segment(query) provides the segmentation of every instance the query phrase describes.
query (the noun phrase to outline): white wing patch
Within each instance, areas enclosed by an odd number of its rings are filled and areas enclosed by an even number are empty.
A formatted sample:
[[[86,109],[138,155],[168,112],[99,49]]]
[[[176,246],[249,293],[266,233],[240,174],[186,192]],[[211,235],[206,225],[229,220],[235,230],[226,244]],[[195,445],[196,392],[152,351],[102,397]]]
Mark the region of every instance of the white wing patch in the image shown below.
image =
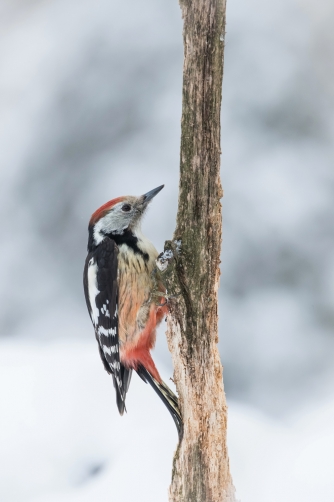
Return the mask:
[[[96,307],[96,303],[95,299],[99,292],[97,285],[97,277],[96,279],[97,271],[97,266],[92,257],[88,264],[87,276],[88,282],[88,287],[89,301],[91,309],[91,313],[92,319],[94,326],[97,326],[98,322],[99,312],[98,308]]]
[[[98,334],[100,339],[101,335],[109,336],[110,335],[114,337],[116,336],[116,328],[111,328],[107,329],[101,326],[98,327]]]
[[[107,317],[110,317],[110,314],[108,308],[106,304],[103,304],[103,305],[101,309],[101,313]],[[108,299],[106,302],[109,303]]]
[[[104,345],[101,347],[103,348],[103,352],[106,354],[107,354],[111,355],[112,353],[114,354],[118,351],[118,347],[116,345],[108,347]]]

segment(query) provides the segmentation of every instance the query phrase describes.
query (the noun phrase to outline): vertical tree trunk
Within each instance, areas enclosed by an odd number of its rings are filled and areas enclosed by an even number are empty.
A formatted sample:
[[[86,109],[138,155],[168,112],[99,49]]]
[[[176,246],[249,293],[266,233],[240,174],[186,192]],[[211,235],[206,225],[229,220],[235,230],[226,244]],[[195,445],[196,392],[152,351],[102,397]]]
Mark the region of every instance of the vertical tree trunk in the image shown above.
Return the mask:
[[[163,274],[169,295],[175,295],[171,302],[171,313],[168,317],[167,337],[174,364],[174,375],[184,422],[184,435],[175,455],[170,493],[170,502],[234,502],[234,489],[230,474],[226,441],[227,411],[222,378],[222,368],[217,347],[218,337],[217,295],[219,282],[222,221],[220,200],[223,194],[220,179],[220,119],[225,23],[225,0],[180,0],[184,22],[184,60],[182,125],[179,198],[176,230],[172,241],[167,241],[158,265]]]

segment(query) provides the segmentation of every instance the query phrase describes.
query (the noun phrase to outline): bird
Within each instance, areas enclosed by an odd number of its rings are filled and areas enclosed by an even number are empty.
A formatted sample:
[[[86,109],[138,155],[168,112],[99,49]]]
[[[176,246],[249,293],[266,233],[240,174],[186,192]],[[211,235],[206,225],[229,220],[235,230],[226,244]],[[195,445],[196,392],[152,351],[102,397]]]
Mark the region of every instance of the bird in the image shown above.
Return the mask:
[[[94,328],[100,356],[105,370],[112,376],[118,410],[121,416],[126,410],[125,402],[131,379],[133,369],[145,383],[149,383],[164,403],[175,422],[180,440],[183,434],[182,420],[177,397],[161,378],[150,353],[155,344],[157,327],[168,312],[168,299],[165,288],[157,276],[156,261],[158,253],[154,246],[141,232],[141,220],[150,202],[165,187],[162,185],[140,196],[122,196],[111,200],[99,207],[91,216],[88,227],[88,253],[85,263],[83,277],[84,292],[88,311]]]

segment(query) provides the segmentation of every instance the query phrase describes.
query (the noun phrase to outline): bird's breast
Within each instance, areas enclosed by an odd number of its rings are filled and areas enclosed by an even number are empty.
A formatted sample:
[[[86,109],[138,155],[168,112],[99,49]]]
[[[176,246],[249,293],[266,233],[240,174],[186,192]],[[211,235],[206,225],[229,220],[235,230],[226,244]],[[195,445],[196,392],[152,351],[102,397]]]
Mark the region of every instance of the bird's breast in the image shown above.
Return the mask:
[[[152,292],[154,288],[154,281],[153,270],[155,266],[155,260],[158,254],[156,251],[152,257],[152,254],[136,252],[124,245],[119,246],[118,265],[118,281],[119,329],[119,336],[120,344],[133,341],[136,337],[144,328],[149,316],[151,305],[156,301],[152,296]]]

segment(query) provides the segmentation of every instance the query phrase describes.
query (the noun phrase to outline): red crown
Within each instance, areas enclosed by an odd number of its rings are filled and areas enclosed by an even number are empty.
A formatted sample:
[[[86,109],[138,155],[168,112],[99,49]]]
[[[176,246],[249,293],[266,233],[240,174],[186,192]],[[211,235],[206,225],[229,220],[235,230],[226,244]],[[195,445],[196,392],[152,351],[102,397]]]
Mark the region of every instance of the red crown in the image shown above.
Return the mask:
[[[90,219],[89,225],[95,225],[97,221],[101,218],[116,204],[120,202],[126,198],[123,196],[111,200],[107,202],[104,204],[93,213]]]

